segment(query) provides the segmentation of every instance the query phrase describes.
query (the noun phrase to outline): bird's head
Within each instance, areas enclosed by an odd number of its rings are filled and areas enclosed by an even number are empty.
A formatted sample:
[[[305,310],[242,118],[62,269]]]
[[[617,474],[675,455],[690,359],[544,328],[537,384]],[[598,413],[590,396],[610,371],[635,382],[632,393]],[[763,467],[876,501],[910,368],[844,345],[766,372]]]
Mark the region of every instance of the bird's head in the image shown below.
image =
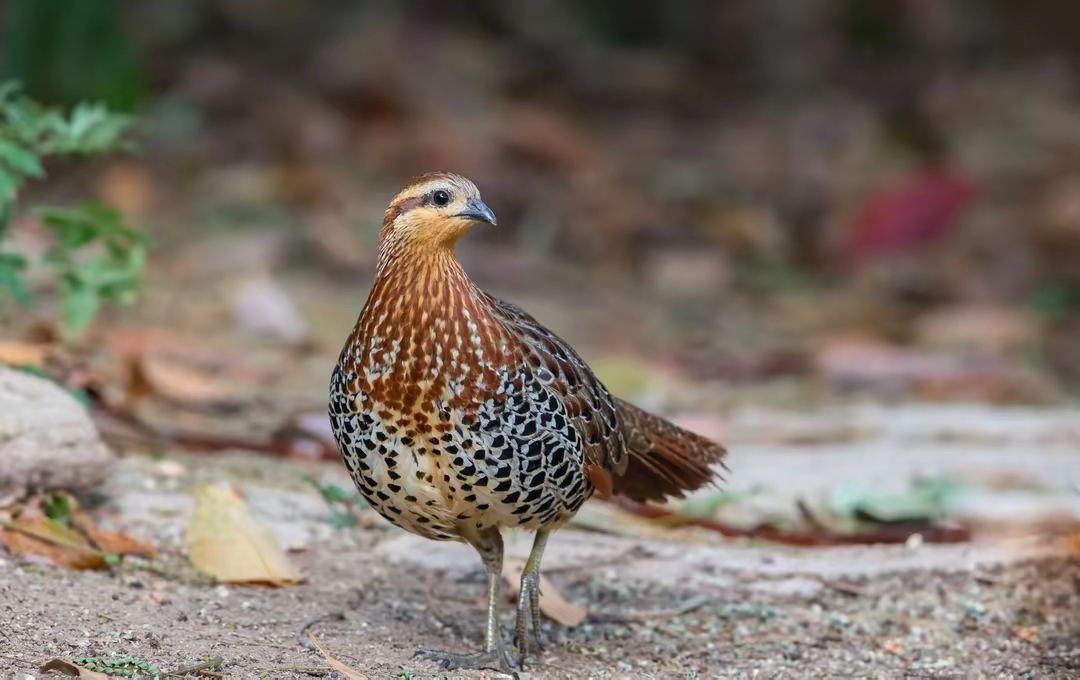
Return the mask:
[[[456,241],[473,225],[479,222],[496,224],[495,215],[483,202],[475,185],[464,177],[449,173],[430,173],[415,179],[394,197],[387,209],[380,234],[380,252],[403,248],[439,248],[452,249]]]

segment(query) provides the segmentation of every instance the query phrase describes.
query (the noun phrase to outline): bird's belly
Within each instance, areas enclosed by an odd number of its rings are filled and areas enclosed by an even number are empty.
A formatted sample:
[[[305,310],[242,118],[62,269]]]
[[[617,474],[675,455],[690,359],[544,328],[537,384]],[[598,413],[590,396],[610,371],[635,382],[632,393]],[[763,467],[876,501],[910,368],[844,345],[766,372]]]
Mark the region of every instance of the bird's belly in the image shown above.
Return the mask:
[[[585,478],[580,454],[551,434],[542,432],[524,437],[503,431],[494,420],[475,418],[466,423],[454,415],[448,427],[407,437],[394,425],[401,420],[397,414],[381,419],[378,408],[352,414],[330,415],[342,457],[358,489],[375,510],[397,526],[429,538],[440,540],[462,540],[472,533],[489,527],[554,528],[568,521],[593,490]]]
[[[427,538],[438,540],[460,540],[458,521],[454,520],[437,479],[439,470],[433,459],[419,453],[417,445],[411,446],[401,441],[401,437],[387,433],[388,426],[392,429],[392,424],[375,417],[374,411],[339,415],[331,414],[331,422],[343,461],[354,483],[367,502],[382,516],[397,526]]]
[[[544,455],[528,458],[522,449],[492,446],[492,442],[499,442],[501,438],[488,436],[484,445],[469,454],[443,455],[442,470],[449,470],[451,487],[449,497],[455,517],[468,524],[468,529],[482,529],[491,526],[523,528],[529,530],[558,527],[569,520],[592,491],[584,477],[582,466],[570,464],[550,466],[545,464]]]

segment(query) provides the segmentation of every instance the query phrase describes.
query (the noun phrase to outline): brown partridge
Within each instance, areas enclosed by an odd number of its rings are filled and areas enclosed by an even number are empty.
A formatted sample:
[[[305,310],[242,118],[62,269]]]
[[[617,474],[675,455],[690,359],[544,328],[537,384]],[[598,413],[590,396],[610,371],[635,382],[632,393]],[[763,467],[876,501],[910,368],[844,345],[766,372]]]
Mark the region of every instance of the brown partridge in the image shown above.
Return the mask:
[[[568,344],[519,308],[485,293],[473,284],[454,256],[454,243],[475,223],[497,223],[472,181],[453,174],[435,172],[412,181],[392,200],[381,226],[375,283],[342,352],[330,384],[329,415],[342,458],[359,490],[375,510],[397,526],[431,539],[469,542],[479,553],[487,569],[489,589],[485,645],[477,654],[418,651],[446,668],[491,668],[507,672],[523,665],[531,644],[540,647],[539,566],[549,533],[567,523],[596,489],[642,501],[678,497],[715,480],[714,464],[722,464],[725,448],[613,397]],[[497,620],[503,556],[502,528],[535,529],[535,543],[522,578],[515,629],[518,658],[505,649]]]

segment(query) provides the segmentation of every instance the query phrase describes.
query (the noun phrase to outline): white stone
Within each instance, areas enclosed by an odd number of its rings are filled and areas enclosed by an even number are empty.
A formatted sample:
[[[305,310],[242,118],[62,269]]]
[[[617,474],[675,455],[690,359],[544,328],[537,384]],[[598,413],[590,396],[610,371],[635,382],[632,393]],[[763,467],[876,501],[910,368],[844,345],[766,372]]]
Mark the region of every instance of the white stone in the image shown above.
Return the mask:
[[[49,381],[18,370],[0,366],[0,504],[32,491],[58,489],[85,491],[100,485],[109,475],[115,462],[115,455],[103,444],[93,422],[83,406],[61,387]]]

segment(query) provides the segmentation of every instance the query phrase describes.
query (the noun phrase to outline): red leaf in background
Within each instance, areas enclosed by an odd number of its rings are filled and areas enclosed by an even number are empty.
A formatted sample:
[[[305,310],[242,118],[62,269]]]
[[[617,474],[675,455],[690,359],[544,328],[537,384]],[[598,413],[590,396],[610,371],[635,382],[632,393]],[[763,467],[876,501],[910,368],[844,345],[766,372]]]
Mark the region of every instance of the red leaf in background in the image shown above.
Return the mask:
[[[854,254],[876,256],[909,252],[929,245],[945,235],[961,213],[970,203],[978,191],[975,183],[960,171],[944,168],[932,168],[920,172],[904,181],[899,186],[876,193],[864,205],[853,222],[851,248]]]

